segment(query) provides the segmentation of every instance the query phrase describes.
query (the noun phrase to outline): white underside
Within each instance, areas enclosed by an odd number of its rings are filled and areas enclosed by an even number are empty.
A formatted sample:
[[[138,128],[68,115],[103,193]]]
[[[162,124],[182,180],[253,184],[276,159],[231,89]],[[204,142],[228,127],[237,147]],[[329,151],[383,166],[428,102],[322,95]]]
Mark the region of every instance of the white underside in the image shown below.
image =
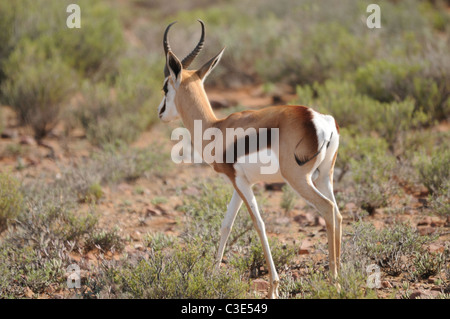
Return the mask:
[[[267,182],[271,183],[282,182],[284,181],[283,177],[282,177],[279,165],[278,155],[272,151],[263,150],[258,152],[252,153],[242,157],[238,158],[238,162],[233,165],[237,175],[243,176],[252,184],[258,182]]]

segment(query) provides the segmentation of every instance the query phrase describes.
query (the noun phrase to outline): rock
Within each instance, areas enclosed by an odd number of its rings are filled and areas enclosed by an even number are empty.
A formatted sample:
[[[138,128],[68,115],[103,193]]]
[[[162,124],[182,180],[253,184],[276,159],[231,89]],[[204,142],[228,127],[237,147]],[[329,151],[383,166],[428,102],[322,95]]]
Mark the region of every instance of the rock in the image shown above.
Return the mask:
[[[314,245],[313,242],[312,242],[308,240],[303,240],[301,243],[300,247],[298,251],[299,254],[302,255],[309,254]]]
[[[294,217],[294,221],[302,225],[307,223],[307,219],[305,215],[301,214],[299,215],[298,215]]]
[[[298,251],[298,254],[301,255],[306,255],[310,253],[309,250],[305,249],[301,249],[301,247]]]
[[[131,232],[130,236],[133,240],[138,241],[142,240],[141,239],[141,233],[138,231],[136,231],[132,233]]]
[[[147,207],[145,210],[145,215],[148,216],[160,216],[163,214],[158,210],[154,209],[150,207]]]
[[[431,221],[431,217],[427,216],[425,217],[417,223],[417,226],[421,226],[430,225],[432,220]]]
[[[428,226],[419,226],[418,229],[419,232],[421,236],[430,235],[436,232],[436,228]]]
[[[269,283],[266,281],[262,279],[256,279],[252,282],[251,286],[252,290],[261,291],[265,291],[269,289]]]
[[[307,213],[305,214],[301,214],[294,217],[294,221],[295,221],[301,225],[304,226],[316,226],[320,224],[320,220],[316,219],[321,217],[317,217],[313,214],[311,213]]]
[[[435,291],[429,290],[425,291],[417,290],[413,292],[412,292],[410,296],[410,299],[419,299],[417,298],[424,299],[433,299],[438,297],[440,293],[439,291]]]
[[[25,145],[35,145],[37,144],[34,138],[30,136],[22,136],[20,139],[19,143]]]
[[[315,216],[314,221],[314,226],[321,226],[326,227],[326,225],[325,220],[321,217],[319,216]]]
[[[26,287],[24,293],[24,295],[28,298],[32,298],[34,296],[34,292],[28,287]]]
[[[166,205],[162,204],[158,204],[154,207],[162,214],[160,215],[166,215],[169,210],[169,207]]]
[[[419,290],[415,291],[411,293],[409,298],[412,299],[416,299],[422,296],[422,295],[421,291],[417,291]]]
[[[17,135],[18,135],[16,130],[14,130],[6,128],[1,133],[0,137],[6,139],[12,139],[17,137]]]
[[[443,253],[445,249],[445,246],[442,244],[437,243],[433,243],[429,245],[428,248],[431,253],[440,252],[438,253]]]
[[[382,287],[385,288],[391,288],[393,287],[391,283],[388,281],[382,281],[381,284]]]
[[[274,222],[276,223],[274,224],[281,225],[289,225],[291,221],[291,219],[287,217],[280,217],[276,218]]]

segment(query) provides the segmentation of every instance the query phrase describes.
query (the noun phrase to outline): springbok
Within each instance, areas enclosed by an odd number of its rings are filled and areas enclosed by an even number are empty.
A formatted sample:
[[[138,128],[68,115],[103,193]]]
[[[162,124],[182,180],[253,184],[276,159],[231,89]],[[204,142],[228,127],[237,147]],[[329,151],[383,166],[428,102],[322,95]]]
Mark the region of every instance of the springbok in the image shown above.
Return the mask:
[[[213,111],[205,91],[203,83],[222,57],[224,49],[197,70],[187,70],[189,66],[203,48],[205,33],[204,23],[200,20],[201,27],[201,38],[194,50],[180,62],[172,51],[167,37],[170,28],[175,22],[171,23],[165,30],[163,43],[166,60],[164,71],[164,96],[158,108],[159,118],[164,122],[172,121],[180,118],[194,140],[201,138],[208,129],[220,130],[224,135],[227,129],[278,129],[278,146],[276,150],[272,149],[269,156],[277,163],[278,169],[274,174],[261,174],[262,163],[250,160],[252,155],[263,152],[261,142],[253,148],[253,153],[246,147],[243,160],[234,156],[234,162],[215,161],[209,163],[216,172],[225,176],[234,185],[234,191],[221,227],[221,237],[217,253],[216,268],[220,267],[226,243],[236,216],[243,202],[247,207],[262,244],[265,259],[269,269],[270,285],[268,298],[278,298],[279,278],[272,257],[265,229],[252,188],[255,182],[286,182],[301,196],[317,209],[326,222],[329,256],[329,268],[332,280],[336,278],[339,266],[342,228],[341,223],[342,219],[333,192],[333,173],[339,142],[339,127],[332,116],[321,114],[308,107],[288,105],[267,107],[262,109],[234,113],[223,119],[218,119]],[[237,139],[233,139],[232,145],[221,142],[215,152],[221,152],[224,158],[229,151],[236,148]],[[194,149],[202,155],[207,142],[203,139],[194,141]],[[194,125],[201,123],[202,136],[194,135]],[[265,151],[271,148],[271,143],[266,143]]]

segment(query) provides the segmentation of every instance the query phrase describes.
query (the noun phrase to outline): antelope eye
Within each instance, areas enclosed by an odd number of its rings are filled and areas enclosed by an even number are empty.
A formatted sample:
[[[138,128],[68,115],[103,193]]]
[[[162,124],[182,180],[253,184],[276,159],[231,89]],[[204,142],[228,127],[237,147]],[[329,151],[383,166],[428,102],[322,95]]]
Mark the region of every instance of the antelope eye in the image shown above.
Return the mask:
[[[166,82],[163,87],[163,90],[166,95],[168,92],[167,82]]]

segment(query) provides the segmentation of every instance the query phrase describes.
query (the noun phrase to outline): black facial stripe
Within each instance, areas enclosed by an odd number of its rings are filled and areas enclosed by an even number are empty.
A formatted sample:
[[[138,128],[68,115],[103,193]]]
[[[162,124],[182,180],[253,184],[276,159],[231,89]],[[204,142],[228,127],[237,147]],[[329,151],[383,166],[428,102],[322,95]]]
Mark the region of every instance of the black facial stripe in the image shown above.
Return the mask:
[[[164,112],[166,108],[166,101],[164,101],[164,103],[161,109],[160,114],[164,113]]]

